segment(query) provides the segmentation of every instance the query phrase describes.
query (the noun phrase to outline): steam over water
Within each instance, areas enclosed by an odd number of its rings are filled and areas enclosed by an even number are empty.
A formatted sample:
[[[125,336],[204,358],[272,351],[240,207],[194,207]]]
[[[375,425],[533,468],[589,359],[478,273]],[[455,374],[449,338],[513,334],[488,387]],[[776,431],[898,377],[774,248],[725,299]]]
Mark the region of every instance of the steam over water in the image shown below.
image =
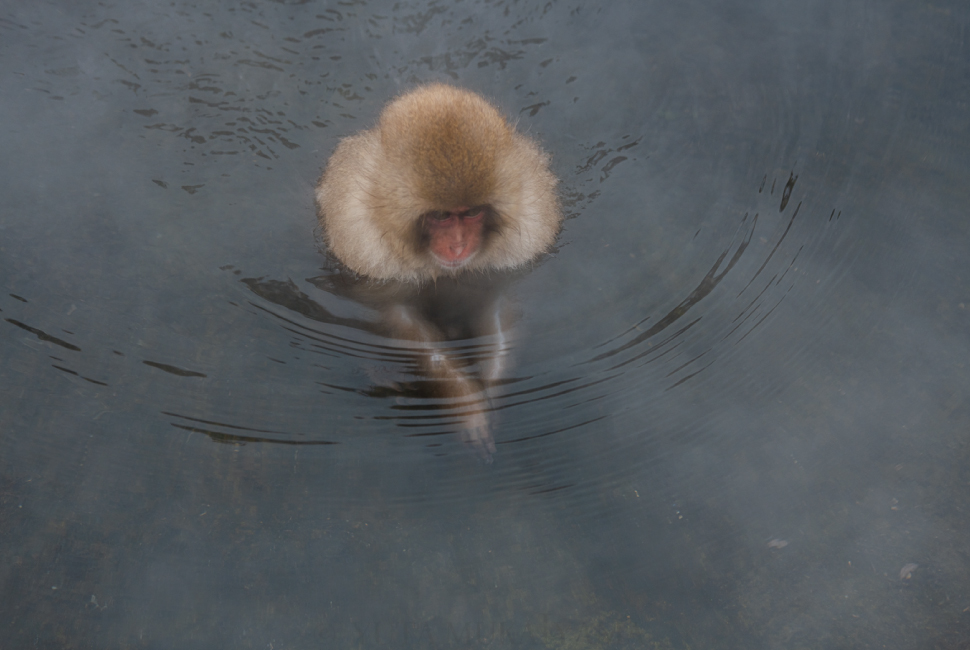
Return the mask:
[[[0,645],[4,648],[963,648],[970,637],[970,474],[970,220],[970,85],[965,4],[829,2],[469,2],[19,3],[0,9],[0,197]],[[428,397],[407,344],[382,336],[376,311],[349,298],[319,242],[312,189],[339,139],[372,125],[389,98],[428,80],[449,82],[484,94],[551,153],[567,217],[555,251],[505,281],[514,318],[510,372],[489,404],[497,452],[486,464],[455,435],[461,406]],[[473,366],[501,342],[456,334],[449,351]]]

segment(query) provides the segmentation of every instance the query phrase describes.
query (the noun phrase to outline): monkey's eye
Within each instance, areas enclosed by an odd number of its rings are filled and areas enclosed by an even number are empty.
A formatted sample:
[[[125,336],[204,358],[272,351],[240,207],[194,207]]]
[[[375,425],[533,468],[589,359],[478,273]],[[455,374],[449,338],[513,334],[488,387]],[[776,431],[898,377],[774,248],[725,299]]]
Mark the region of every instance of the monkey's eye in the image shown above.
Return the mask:
[[[435,212],[426,213],[426,217],[434,221],[438,222],[442,222],[446,221],[451,218],[451,214],[446,212],[437,211]]]
[[[458,209],[450,213],[449,214],[457,217],[464,221],[468,220],[473,221],[481,220],[488,206],[477,206],[469,208]]]

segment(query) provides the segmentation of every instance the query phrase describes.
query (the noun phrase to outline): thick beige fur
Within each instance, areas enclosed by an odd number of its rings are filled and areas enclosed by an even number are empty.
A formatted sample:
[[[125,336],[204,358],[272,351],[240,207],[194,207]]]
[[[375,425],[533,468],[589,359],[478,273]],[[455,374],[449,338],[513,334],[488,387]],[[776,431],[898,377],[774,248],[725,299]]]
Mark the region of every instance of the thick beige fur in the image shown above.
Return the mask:
[[[549,248],[560,230],[562,217],[556,193],[557,180],[548,169],[549,157],[530,139],[516,132],[497,109],[476,93],[441,84],[426,85],[396,98],[385,108],[376,127],[340,141],[316,189],[318,213],[330,249],[349,269],[373,279],[418,282],[449,274],[420,243],[418,223],[424,213],[490,205],[497,214],[497,230],[490,232],[482,249],[457,272],[509,269],[525,264]]]

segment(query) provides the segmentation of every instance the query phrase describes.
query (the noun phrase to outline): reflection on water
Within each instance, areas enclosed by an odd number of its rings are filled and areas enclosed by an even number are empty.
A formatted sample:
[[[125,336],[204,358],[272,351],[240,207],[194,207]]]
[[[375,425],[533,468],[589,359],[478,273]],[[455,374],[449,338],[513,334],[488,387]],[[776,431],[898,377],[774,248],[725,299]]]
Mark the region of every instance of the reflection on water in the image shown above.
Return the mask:
[[[295,313],[289,317],[265,310],[279,318],[284,328],[299,340],[299,348],[307,353],[358,359],[373,384],[365,389],[343,384],[340,375],[320,381],[323,394],[353,393],[380,398],[395,397],[395,409],[412,412],[401,416],[377,415],[376,420],[394,420],[398,426],[417,430],[410,436],[423,437],[453,433],[472,446],[488,462],[495,450],[488,419],[480,432],[469,431],[470,418],[488,417],[494,409],[492,402],[502,384],[516,381],[506,376],[510,360],[511,308],[505,295],[511,274],[473,274],[459,278],[442,278],[424,285],[393,282],[369,282],[338,271],[310,279],[313,285],[336,297],[345,297],[382,315],[379,319],[359,320],[338,317],[300,291],[294,283],[250,278],[242,280],[257,296]],[[351,328],[347,336],[335,336],[326,329]],[[450,366],[445,374],[435,367],[442,357]],[[413,333],[417,340],[396,340],[395,335]],[[312,326],[297,322],[300,317],[317,321]],[[470,384],[469,390],[455,390],[455,384]],[[399,321],[418,321],[417,327]],[[361,413],[375,408],[363,405]]]
[[[0,637],[7,646],[535,648],[961,647],[970,636],[970,569],[965,557],[968,394],[967,105],[966,8],[959,6],[820,2],[806,4],[470,3],[173,5],[27,4],[0,12],[5,160],[0,215],[0,530]],[[478,336],[444,293],[413,297],[450,338],[444,349],[472,373],[493,357],[512,362],[488,396],[495,462],[485,464],[456,437],[456,409],[436,397],[412,344],[388,336],[373,298],[354,290],[317,249],[312,187],[338,139],[372,123],[387,99],[427,79],[450,81],[484,93],[552,151],[568,217],[556,253],[515,278],[490,278],[496,294],[469,293],[461,314],[502,313],[512,336]]]

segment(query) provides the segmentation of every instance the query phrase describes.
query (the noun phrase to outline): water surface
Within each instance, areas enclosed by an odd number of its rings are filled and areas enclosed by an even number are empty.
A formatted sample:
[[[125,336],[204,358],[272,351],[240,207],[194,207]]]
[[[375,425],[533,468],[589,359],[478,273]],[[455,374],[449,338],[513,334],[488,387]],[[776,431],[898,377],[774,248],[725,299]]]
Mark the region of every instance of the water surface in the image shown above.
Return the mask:
[[[967,553],[970,305],[967,10],[962,4],[814,2],[465,2],[33,3],[0,10],[3,172],[0,176],[0,634],[4,647],[289,648],[962,648],[970,636],[970,567]],[[459,84],[488,96],[552,154],[568,216],[556,250],[513,283],[515,367],[493,404],[497,453],[488,465],[461,444],[426,397],[387,389],[374,379],[402,372],[401,348],[375,331],[376,313],[328,289],[331,270],[317,243],[312,188],[339,138],[368,127],[395,94],[432,79]]]

